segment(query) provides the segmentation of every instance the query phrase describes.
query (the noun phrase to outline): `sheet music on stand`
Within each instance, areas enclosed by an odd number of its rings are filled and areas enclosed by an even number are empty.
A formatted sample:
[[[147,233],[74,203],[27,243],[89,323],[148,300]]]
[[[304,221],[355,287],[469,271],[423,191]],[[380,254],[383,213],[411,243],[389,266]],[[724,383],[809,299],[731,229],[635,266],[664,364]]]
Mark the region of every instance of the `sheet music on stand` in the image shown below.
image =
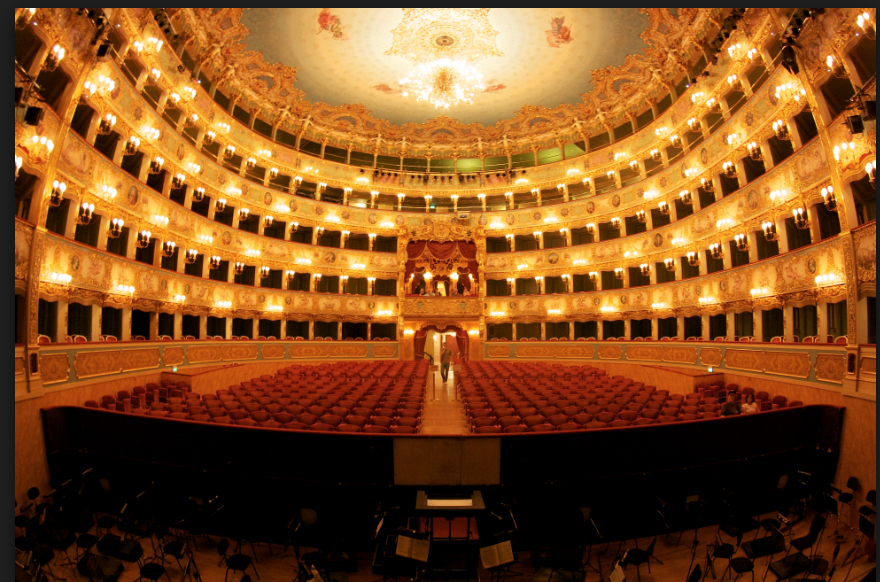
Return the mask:
[[[398,535],[397,544],[394,555],[407,558],[424,563],[428,563],[428,558],[430,546],[430,541],[413,538],[402,535]]]
[[[483,567],[488,570],[516,562],[510,539],[497,544],[486,546],[480,549],[480,555]]]

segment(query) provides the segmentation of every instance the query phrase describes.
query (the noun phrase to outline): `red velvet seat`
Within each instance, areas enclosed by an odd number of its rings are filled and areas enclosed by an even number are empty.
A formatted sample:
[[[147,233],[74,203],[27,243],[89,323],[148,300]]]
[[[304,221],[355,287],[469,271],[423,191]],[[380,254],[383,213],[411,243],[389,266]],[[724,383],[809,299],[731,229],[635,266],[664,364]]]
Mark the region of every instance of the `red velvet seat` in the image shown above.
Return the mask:
[[[590,430],[597,429],[606,428],[607,424],[603,422],[595,421],[594,421],[583,425],[584,430],[585,429]]]
[[[522,433],[530,431],[529,427],[523,424],[519,424],[515,425],[509,426],[503,429],[503,433]]]

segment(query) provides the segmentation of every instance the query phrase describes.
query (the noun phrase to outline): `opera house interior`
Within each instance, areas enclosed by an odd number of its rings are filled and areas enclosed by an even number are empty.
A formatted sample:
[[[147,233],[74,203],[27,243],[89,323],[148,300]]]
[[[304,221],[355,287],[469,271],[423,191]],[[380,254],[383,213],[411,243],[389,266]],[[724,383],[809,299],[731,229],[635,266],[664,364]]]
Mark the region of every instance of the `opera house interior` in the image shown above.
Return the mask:
[[[876,580],[876,12],[875,8],[15,8],[15,94],[15,580],[365,582],[407,580],[526,582],[802,579],[842,581]]]

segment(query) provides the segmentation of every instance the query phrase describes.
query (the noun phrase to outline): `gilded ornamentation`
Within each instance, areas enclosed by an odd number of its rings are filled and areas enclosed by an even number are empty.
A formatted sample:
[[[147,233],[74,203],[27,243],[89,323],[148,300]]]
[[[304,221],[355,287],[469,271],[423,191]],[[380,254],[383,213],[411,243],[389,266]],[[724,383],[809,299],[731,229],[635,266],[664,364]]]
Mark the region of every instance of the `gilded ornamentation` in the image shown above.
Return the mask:
[[[175,346],[173,347],[166,347],[163,351],[162,359],[165,366],[170,366],[181,365],[183,362],[184,352],[182,347]]]
[[[387,359],[391,359],[397,356],[397,344],[372,344],[372,354],[374,358]]]
[[[816,379],[829,382],[842,383],[843,379],[846,374],[846,355],[817,354],[815,368]]]
[[[125,372],[144,369],[156,368],[160,366],[160,354],[158,348],[145,348],[143,349],[122,350],[120,353],[120,362],[122,370]]]
[[[856,272],[857,270],[859,284],[866,282],[876,283],[876,221],[852,232],[854,243]]]
[[[623,351],[621,346],[617,345],[603,345],[598,348],[598,354],[601,359],[620,359]]]
[[[860,363],[860,372],[863,374],[876,375],[876,357],[862,357]]]
[[[722,356],[720,348],[709,348],[703,347],[700,352],[700,364],[704,366],[712,366],[716,367],[721,365]]]
[[[486,347],[486,353],[489,358],[509,358],[511,354],[511,345],[497,345],[487,344]]]
[[[403,300],[403,316],[452,317],[477,317],[481,316],[480,301],[478,297],[408,297]]]
[[[96,351],[82,351],[77,353],[74,362],[74,369],[78,379],[82,379],[104,375],[120,373],[122,369],[121,354],[119,350]]]
[[[490,8],[403,8],[403,20],[393,31],[393,46],[384,54],[400,56],[416,64],[444,58],[475,63],[492,56],[500,56],[504,54],[496,47],[495,38],[498,33],[491,25],[488,18]]]
[[[48,354],[40,356],[40,362],[41,374],[44,384],[67,381],[69,377],[70,371],[69,359],[65,352],[60,354]]]
[[[264,344],[262,347],[262,355],[263,359],[279,359],[284,357],[285,353],[285,348],[283,344]]]
[[[291,344],[289,348],[290,358],[295,359],[324,358],[340,359],[353,358],[366,358],[368,355],[368,348],[366,344],[335,343],[331,342],[322,344]]]
[[[626,356],[628,360],[648,360],[661,361],[663,358],[660,348],[656,347],[630,345],[627,347]]]
[[[763,351],[736,349],[727,349],[725,353],[726,368],[741,369],[756,371],[763,371],[762,359],[764,355]]]
[[[15,376],[23,376],[25,372],[24,358],[20,357],[15,357],[14,372]]]
[[[764,352],[763,361],[764,371],[771,374],[800,377],[805,378],[809,377],[811,367],[810,354],[805,352],[790,352],[768,351]]]

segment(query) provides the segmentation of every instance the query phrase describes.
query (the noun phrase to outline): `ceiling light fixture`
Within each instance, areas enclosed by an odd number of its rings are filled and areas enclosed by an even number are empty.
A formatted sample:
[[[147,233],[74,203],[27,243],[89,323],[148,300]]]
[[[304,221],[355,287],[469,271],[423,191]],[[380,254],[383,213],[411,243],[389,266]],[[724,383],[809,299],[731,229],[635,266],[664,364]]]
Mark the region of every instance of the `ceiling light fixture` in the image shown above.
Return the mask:
[[[431,62],[419,64],[404,78],[399,81],[404,97],[414,94],[417,102],[422,101],[428,101],[437,108],[447,109],[452,106],[462,103],[471,104],[475,93],[483,91],[485,87],[482,82],[483,76],[476,68],[462,61],[443,58]]]

